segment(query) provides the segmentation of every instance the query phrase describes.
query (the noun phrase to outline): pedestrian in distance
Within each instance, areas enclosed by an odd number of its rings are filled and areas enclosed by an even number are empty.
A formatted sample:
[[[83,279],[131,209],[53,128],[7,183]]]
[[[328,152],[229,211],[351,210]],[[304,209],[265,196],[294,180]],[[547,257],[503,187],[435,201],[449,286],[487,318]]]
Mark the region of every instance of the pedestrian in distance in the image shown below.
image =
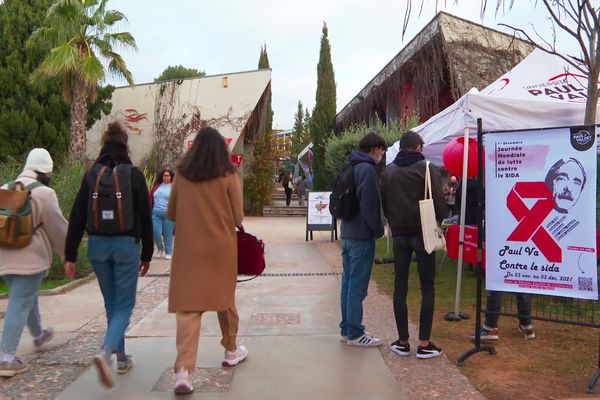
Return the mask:
[[[375,254],[375,239],[383,236],[384,228],[381,216],[380,198],[376,166],[381,160],[387,149],[387,145],[384,139],[374,132],[370,132],[361,138],[358,151],[352,151],[348,158],[348,168],[352,168],[355,199],[357,206],[357,213],[341,220],[342,258],[343,268],[341,286],[341,321],[339,325],[341,333],[341,341],[353,346],[368,347],[380,346],[382,341],[367,331],[362,323],[363,317],[363,307],[362,302],[366,298]]]
[[[449,218],[457,214],[456,206],[457,186],[458,185],[456,176],[451,176],[448,182],[443,187],[443,191],[447,206],[447,217]]]
[[[100,352],[93,358],[101,383],[109,388],[114,385],[111,364],[112,354],[116,354],[117,362],[116,371],[120,374],[126,373],[133,365],[132,357],[126,353],[124,335],[129,324],[136,298],[138,276],[144,276],[149,269],[153,251],[152,224],[148,191],[143,173],[133,165],[129,157],[128,134],[117,121],[109,124],[102,137],[102,148],[93,166],[86,172],[71,211],[65,251],[66,258],[65,275],[73,278],[78,249],[85,229],[88,234],[88,257],[96,276],[102,293],[108,325]]]
[[[286,206],[290,207],[292,193],[293,191],[293,183],[292,176],[291,172],[285,172],[283,177],[282,180],[282,185],[284,189],[286,200]]]
[[[31,190],[31,225],[33,229],[29,243],[25,247],[17,248],[0,247],[0,275],[9,287],[9,296],[0,344],[0,376],[9,377],[28,371],[28,366],[15,355],[25,324],[33,337],[34,349],[40,349],[54,337],[54,330],[50,328],[43,329],[38,303],[38,292],[42,279],[46,276],[51,265],[53,252],[63,257],[65,240],[67,231],[67,222],[61,212],[55,191],[48,186],[53,172],[53,161],[47,150],[35,147],[28,155],[23,170],[14,181],[4,185],[3,189],[12,188],[20,185],[22,190]]]
[[[240,176],[231,162],[224,137],[215,128],[205,127],[198,132],[190,149],[186,152],[177,169],[177,177],[173,184],[166,217],[176,222],[177,228],[170,278],[168,301],[168,311],[176,314],[177,331],[176,336],[177,356],[174,365],[176,380],[174,390],[175,394],[184,394],[193,392],[192,375],[195,370],[202,315],[208,311],[216,311],[222,334],[221,344],[224,348],[223,366],[232,367],[245,360],[249,353],[245,346],[236,344],[239,318],[235,304],[235,295],[237,279],[237,247],[236,226],[241,224],[243,216],[243,205]]]
[[[299,206],[303,206],[304,202],[304,199],[307,194],[305,176],[301,175],[298,180],[298,182],[296,185],[296,189],[298,197],[299,205]]]
[[[152,212],[153,231],[154,241],[157,251],[156,257],[171,260],[173,249],[173,240],[174,226],[173,222],[166,217],[166,213],[172,185],[174,174],[172,170],[168,169],[163,169],[157,176],[150,193],[150,205]]]
[[[408,131],[400,138],[400,151],[394,160],[385,169],[382,186],[383,209],[393,236],[393,243],[395,276],[393,302],[395,317],[399,339],[391,344],[391,350],[398,355],[407,356],[411,354],[409,341],[408,318],[406,298],[408,290],[409,269],[415,252],[421,288],[421,303],[419,327],[419,343],[416,354],[418,358],[425,359],[440,356],[443,351],[430,340],[433,319],[435,295],[435,252],[429,254],[425,251],[420,218],[419,203],[424,197],[426,162],[422,153],[424,142],[416,132]],[[446,205],[443,194],[439,169],[430,164],[431,191],[437,220],[440,224],[446,214]]]

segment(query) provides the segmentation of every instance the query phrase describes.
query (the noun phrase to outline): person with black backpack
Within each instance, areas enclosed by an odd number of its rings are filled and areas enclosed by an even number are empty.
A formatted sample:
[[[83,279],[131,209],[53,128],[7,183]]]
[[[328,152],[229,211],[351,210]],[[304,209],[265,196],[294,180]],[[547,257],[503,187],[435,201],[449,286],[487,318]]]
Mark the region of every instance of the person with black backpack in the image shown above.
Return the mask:
[[[375,240],[385,234],[381,216],[380,198],[376,168],[387,149],[386,141],[378,134],[370,131],[359,141],[359,151],[352,151],[348,158],[348,165],[336,180],[332,195],[341,198],[340,208],[345,210],[336,217],[341,219],[342,258],[343,266],[341,289],[341,321],[339,325],[341,332],[341,341],[353,346],[368,347],[380,346],[382,341],[365,330],[362,324],[363,311],[362,302],[366,297],[375,254]]]
[[[102,137],[102,147],[94,165],[86,172],[71,211],[65,250],[65,274],[72,279],[74,274],[78,248],[85,229],[88,233],[88,257],[96,275],[104,300],[108,326],[101,350],[93,360],[98,370],[101,383],[107,387],[113,387],[114,381],[110,365],[113,352],[117,357],[117,373],[126,373],[132,366],[132,359],[125,351],[124,336],[135,304],[138,275],[143,276],[148,272],[153,251],[153,233],[148,190],[143,172],[133,166],[128,154],[127,131],[117,122],[112,122]]]

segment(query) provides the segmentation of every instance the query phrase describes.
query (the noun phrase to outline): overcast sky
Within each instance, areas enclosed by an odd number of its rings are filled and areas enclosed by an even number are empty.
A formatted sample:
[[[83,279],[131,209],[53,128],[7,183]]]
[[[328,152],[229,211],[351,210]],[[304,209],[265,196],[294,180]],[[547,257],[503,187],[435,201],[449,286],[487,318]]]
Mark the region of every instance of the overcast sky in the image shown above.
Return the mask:
[[[203,70],[209,75],[257,69],[261,43],[266,43],[272,74],[274,128],[287,129],[292,127],[298,100],[311,110],[314,106],[321,31],[323,20],[327,22],[337,89],[337,107],[338,113],[435,15],[435,0],[426,1],[423,11],[419,17],[420,0],[413,0],[413,15],[403,41],[402,25],[406,0],[305,0],[298,2],[275,0],[174,0],[170,2],[140,0],[112,1],[108,6],[126,14],[129,23],[121,29],[131,32],[137,40],[139,52],[122,51],[137,84],[150,82],[169,65],[178,65]],[[541,3],[534,9],[534,0],[519,0],[510,12],[494,17],[493,7],[496,2],[491,2],[483,24],[500,30],[510,31],[497,25],[502,22],[531,30],[531,22],[550,41],[551,36],[545,10]],[[454,0],[447,0],[448,6],[439,8],[453,14],[480,23],[480,0],[459,0],[459,6],[454,6]],[[575,43],[559,36],[559,47],[570,53],[577,51]],[[120,86],[124,82],[112,82]]]

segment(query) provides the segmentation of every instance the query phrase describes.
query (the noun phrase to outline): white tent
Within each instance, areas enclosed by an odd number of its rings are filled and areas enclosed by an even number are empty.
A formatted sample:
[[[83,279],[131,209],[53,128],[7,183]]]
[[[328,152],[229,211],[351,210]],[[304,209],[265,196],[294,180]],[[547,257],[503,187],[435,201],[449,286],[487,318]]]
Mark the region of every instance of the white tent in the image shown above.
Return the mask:
[[[481,117],[484,131],[511,130],[533,128],[570,126],[583,124],[587,91],[587,78],[561,58],[536,49],[520,63],[482,91],[473,88],[453,104],[414,129],[424,139],[425,145],[424,156],[435,164],[442,165],[442,153],[447,143],[454,138],[463,135],[464,129],[468,127],[470,135],[476,137],[477,119]],[[387,162],[392,162],[399,149],[399,141],[388,149]],[[600,121],[600,107],[598,113],[596,122]]]

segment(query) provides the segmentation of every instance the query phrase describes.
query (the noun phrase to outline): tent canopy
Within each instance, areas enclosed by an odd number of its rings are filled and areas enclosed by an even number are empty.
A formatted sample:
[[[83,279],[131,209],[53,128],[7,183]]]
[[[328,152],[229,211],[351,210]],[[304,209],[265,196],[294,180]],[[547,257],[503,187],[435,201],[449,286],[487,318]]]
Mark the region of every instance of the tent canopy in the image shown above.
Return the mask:
[[[476,138],[477,119],[482,117],[483,129],[487,131],[510,130],[580,125],[584,123],[585,107],[588,79],[575,68],[559,57],[536,49],[517,66],[480,92],[474,87],[453,104],[414,129],[423,139],[425,143],[424,155],[432,162],[442,166],[442,154],[446,144],[454,138],[464,135],[464,129],[469,129],[469,135]],[[399,149],[399,141],[388,149],[387,163],[392,162]],[[599,108],[596,123],[600,115]]]

